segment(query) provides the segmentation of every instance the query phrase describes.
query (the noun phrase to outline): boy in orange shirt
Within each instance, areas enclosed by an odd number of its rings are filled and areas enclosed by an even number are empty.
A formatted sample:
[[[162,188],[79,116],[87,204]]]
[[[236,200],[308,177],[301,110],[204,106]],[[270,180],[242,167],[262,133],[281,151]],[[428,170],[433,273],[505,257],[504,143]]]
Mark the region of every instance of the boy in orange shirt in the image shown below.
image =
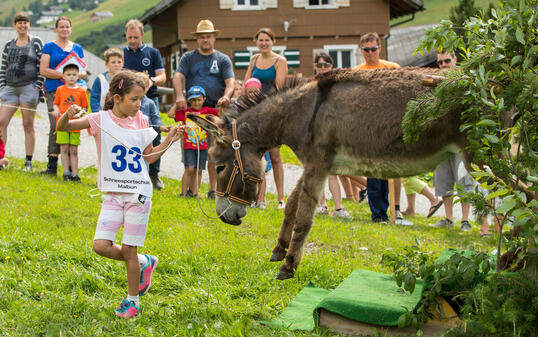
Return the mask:
[[[85,109],[89,106],[85,89],[77,85],[77,81],[79,77],[79,69],[77,65],[73,64],[68,64],[63,69],[63,79],[65,85],[58,87],[54,101],[54,111],[57,121],[63,113],[67,111],[71,105],[75,104]],[[63,180],[68,181],[81,182],[78,173],[78,145],[80,145],[80,130],[72,131],[57,131],[57,142],[60,146],[61,159],[63,170]]]

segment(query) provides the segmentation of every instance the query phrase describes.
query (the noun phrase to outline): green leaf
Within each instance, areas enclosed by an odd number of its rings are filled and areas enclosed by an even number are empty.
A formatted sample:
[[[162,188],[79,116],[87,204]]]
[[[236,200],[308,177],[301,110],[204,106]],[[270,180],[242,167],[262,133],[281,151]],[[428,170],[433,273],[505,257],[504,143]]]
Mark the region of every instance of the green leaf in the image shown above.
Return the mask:
[[[403,314],[398,318],[398,326],[399,328],[403,328],[407,326],[406,325],[407,313]]]
[[[529,175],[526,177],[527,181],[537,184],[535,183],[538,183],[538,177],[530,175]]]
[[[477,126],[488,126],[495,127],[498,125],[493,120],[487,119],[481,119],[477,124]]]
[[[504,195],[510,192],[510,190],[505,188],[498,190],[489,194],[486,198],[486,200],[490,200],[496,197]]]
[[[507,198],[505,199],[504,199],[499,207],[497,207],[496,212],[502,214],[507,213],[513,209],[517,205],[517,201],[512,198]]]
[[[517,41],[523,45],[525,45],[524,33],[523,32],[519,26],[516,31],[516,32],[515,36]]]
[[[522,55],[518,55],[514,56],[511,60],[511,63],[510,63],[512,67],[521,62],[522,58]]]
[[[497,136],[489,134],[485,134],[484,136],[489,142],[490,143],[495,144],[500,142],[499,138]]]

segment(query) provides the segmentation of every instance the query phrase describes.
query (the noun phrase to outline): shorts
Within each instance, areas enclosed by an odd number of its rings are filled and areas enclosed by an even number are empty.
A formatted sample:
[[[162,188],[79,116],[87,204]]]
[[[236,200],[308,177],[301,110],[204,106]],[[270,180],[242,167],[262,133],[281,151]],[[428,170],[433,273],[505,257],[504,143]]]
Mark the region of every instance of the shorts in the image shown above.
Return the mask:
[[[80,137],[81,137],[79,132],[58,131],[57,130],[56,137],[56,143],[62,145],[68,144],[70,145],[79,146],[80,144]]]
[[[102,239],[114,242],[117,233],[122,226],[124,226],[122,244],[139,247],[143,246],[147,230],[151,206],[151,198],[146,197],[138,194],[128,193],[106,193],[102,195],[102,205],[95,233],[94,240]]]
[[[474,179],[469,174],[465,168],[461,159],[458,155],[454,155],[449,158],[438,165],[434,172],[433,182],[435,187],[435,196],[449,196],[454,194],[455,186],[456,183],[463,185],[464,191],[469,192],[474,189]]]
[[[402,178],[402,184],[404,187],[406,195],[407,194],[420,194],[423,189],[428,185],[417,177],[408,177],[406,178]]]
[[[201,170],[205,170],[206,168],[207,154],[208,150],[200,150],[199,167],[198,164],[198,155],[197,157],[198,150],[190,149],[184,149],[183,152],[184,166],[185,168],[192,167],[196,167]]]
[[[50,112],[54,111],[54,103],[55,95],[56,91],[50,91],[52,92],[47,92],[46,97],[47,108],[48,112]]]
[[[8,85],[5,86],[0,93],[0,98],[3,103],[19,104],[23,104],[29,106],[37,106],[39,102],[39,92],[35,88],[35,83],[31,83],[24,86],[17,87],[13,87]]]

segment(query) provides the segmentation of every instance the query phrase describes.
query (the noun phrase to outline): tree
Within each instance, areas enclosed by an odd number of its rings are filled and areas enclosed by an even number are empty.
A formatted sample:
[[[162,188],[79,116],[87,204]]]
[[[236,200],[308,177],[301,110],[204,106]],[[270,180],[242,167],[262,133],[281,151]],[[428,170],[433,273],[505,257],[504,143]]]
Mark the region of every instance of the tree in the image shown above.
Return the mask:
[[[471,196],[480,211],[490,211],[501,222],[501,228],[509,220],[513,220],[513,225],[521,229],[521,235],[527,239],[520,242],[529,246],[522,249],[527,268],[536,268],[536,238],[538,231],[538,202],[536,194],[538,187],[537,161],[538,157],[538,72],[537,59],[538,53],[537,28],[538,0],[506,0],[499,2],[499,7],[491,9],[491,18],[471,17],[459,27],[450,21],[444,19],[438,27],[427,31],[418,49],[457,50],[463,54],[463,59],[458,70],[446,73],[447,79],[432,93],[422,96],[408,106],[408,115],[421,116],[417,118],[407,118],[408,124],[404,126],[404,137],[410,141],[416,138],[430,121],[449,111],[463,111],[461,131],[467,134],[469,152],[474,154],[474,162],[481,163],[472,174],[487,194],[476,193]],[[498,270],[501,265],[500,254],[504,237],[499,233],[498,242]],[[456,32],[456,28],[461,28],[465,34],[459,36]]]

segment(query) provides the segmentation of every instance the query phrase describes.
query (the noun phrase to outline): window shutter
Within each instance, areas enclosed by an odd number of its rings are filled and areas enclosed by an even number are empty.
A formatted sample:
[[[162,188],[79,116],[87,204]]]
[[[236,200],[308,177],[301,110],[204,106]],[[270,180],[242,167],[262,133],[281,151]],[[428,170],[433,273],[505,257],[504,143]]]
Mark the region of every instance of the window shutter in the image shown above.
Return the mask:
[[[265,9],[266,8],[278,8],[278,0],[261,0],[260,3],[261,7]]]
[[[335,1],[335,5],[339,8],[340,7],[349,7],[350,5],[350,0],[333,0]]]
[[[284,52],[284,57],[286,58],[288,67],[299,67],[300,65],[300,51],[297,49],[286,49]]]
[[[308,4],[308,0],[293,0],[293,7],[296,8],[305,8]]]
[[[239,69],[242,68],[248,68],[251,54],[248,50],[245,50],[241,51],[234,51],[234,66]]]
[[[233,9],[233,8],[235,4],[235,0],[219,0],[220,4],[220,9],[224,9],[225,10],[229,9]]]

